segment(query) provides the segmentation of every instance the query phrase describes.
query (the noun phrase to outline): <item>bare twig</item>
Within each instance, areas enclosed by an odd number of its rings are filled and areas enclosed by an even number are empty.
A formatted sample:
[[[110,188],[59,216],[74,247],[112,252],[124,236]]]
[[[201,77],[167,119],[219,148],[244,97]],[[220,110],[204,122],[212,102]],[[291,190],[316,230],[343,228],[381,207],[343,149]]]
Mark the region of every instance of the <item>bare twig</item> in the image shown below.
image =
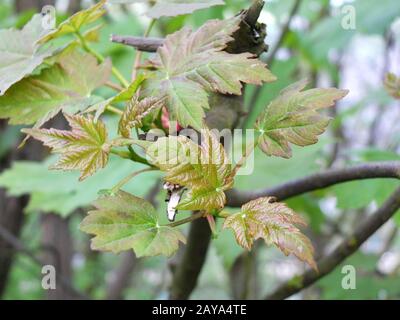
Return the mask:
[[[379,209],[356,228],[353,234],[347,237],[328,255],[318,261],[317,266],[318,264],[319,274],[313,270],[308,270],[302,275],[296,277],[281,285],[273,292],[265,297],[265,299],[274,300],[279,300],[284,299],[304,289],[331,272],[333,270],[342,262],[351,255],[372,235],[395,214],[400,207],[400,188],[398,188]]]
[[[270,188],[254,191],[244,191],[232,190],[227,193],[227,205],[233,207],[239,207],[245,203],[260,197],[273,196],[280,200],[283,200],[309,192],[331,186],[336,184],[354,180],[381,178],[389,178],[400,179],[400,161],[389,161],[385,162],[372,162],[341,169],[331,169],[289,182]]]

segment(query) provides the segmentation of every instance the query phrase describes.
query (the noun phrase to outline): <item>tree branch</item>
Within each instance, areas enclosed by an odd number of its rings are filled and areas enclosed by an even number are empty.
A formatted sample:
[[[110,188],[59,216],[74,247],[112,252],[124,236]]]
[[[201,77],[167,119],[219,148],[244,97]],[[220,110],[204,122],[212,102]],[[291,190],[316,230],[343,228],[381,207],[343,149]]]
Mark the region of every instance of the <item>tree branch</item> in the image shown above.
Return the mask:
[[[356,180],[379,178],[389,178],[400,179],[400,161],[389,161],[385,162],[372,162],[341,169],[331,169],[289,182],[274,187],[256,191],[244,191],[232,190],[227,193],[227,205],[233,207],[239,207],[250,201],[261,197],[270,196],[274,196],[280,201],[312,191],[320,189],[341,183]]]
[[[275,300],[279,300],[284,299],[298,292],[314,283],[332,271],[342,262],[351,255],[371,236],[396,213],[400,206],[400,188],[398,188],[376,212],[365,220],[355,231],[353,234],[347,237],[334,249],[332,253],[318,261],[317,266],[318,264],[319,273],[317,273],[313,270],[309,270],[300,276],[296,276],[287,282],[281,285],[272,293],[267,295],[264,299]]]
[[[205,261],[208,248],[211,238],[211,231],[206,219],[197,219],[191,223],[186,247],[181,261],[174,274],[169,297],[172,300],[183,300],[188,298],[193,290],[196,286],[199,275]]]

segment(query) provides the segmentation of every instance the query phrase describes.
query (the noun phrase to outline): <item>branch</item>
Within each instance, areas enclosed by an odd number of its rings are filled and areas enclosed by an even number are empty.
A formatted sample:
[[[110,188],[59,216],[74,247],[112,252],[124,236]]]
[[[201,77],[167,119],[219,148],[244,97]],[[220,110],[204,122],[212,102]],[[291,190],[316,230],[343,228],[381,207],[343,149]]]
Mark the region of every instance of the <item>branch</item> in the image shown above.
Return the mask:
[[[163,45],[165,39],[161,38],[152,38],[129,36],[111,35],[110,40],[115,43],[119,43],[128,46],[133,47],[139,51],[150,52],[156,52],[158,48]],[[264,0],[255,0],[251,6],[248,10],[244,11],[243,21],[251,28],[257,28],[257,21],[264,5]],[[265,46],[262,47],[265,49]]]
[[[274,196],[280,201],[312,191],[320,189],[341,183],[356,180],[379,178],[389,178],[400,179],[400,161],[389,161],[385,162],[372,162],[341,169],[331,169],[289,182],[274,187],[256,191],[244,191],[232,190],[227,193],[227,205],[231,207],[239,207],[250,201],[261,197],[270,196]]]
[[[317,273],[313,270],[309,270],[302,275],[293,278],[280,286],[272,293],[266,296],[265,299],[274,300],[279,300],[284,299],[296,293],[309,286],[332,271],[342,262],[351,255],[371,236],[396,213],[400,206],[400,188],[398,188],[376,212],[365,220],[355,231],[354,233],[346,238],[334,249],[332,253],[318,261],[317,266],[318,264],[319,273]]]
[[[183,300],[188,298],[193,290],[196,286],[198,277],[203,267],[211,238],[211,231],[206,219],[197,219],[191,223],[186,247],[182,258],[174,274],[169,297],[172,300]]]

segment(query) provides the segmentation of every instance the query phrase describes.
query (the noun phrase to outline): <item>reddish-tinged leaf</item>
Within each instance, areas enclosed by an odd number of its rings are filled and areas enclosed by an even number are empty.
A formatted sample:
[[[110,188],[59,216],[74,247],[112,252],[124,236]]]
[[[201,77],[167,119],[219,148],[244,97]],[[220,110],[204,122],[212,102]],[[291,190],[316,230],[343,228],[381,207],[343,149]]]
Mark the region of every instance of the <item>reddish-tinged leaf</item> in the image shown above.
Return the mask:
[[[228,158],[223,147],[213,133],[207,129],[202,129],[202,142],[200,146],[186,137],[180,136],[170,136],[166,138],[159,138],[157,141],[145,149],[153,164],[159,167],[162,171],[166,172],[165,180],[173,184],[177,184],[186,187],[188,190],[184,198],[177,207],[177,209],[188,210],[203,210],[210,211],[214,209],[222,209],[226,201],[226,197],[224,192],[233,186],[233,180],[231,176],[232,168]]]
[[[209,93],[215,92],[240,95],[242,91],[242,83],[262,84],[264,82],[270,82],[276,79],[263,63],[248,53],[232,54],[223,51],[229,42],[233,40],[232,35],[238,28],[241,21],[241,16],[226,20],[213,20],[208,22],[195,32],[185,28],[167,37],[163,46],[158,49],[156,58],[150,62],[156,69],[152,77],[145,81],[143,94],[146,96],[167,97],[167,106],[173,120],[177,120],[184,127],[191,126],[198,130],[202,129],[203,119],[205,115],[204,110],[209,108],[208,97]]]
[[[107,131],[105,125],[102,121],[95,122],[92,117],[86,117],[77,115],[73,116],[65,114],[66,119],[71,127],[71,131],[58,130],[54,129],[27,129],[21,130],[24,132],[43,142],[45,146],[50,147],[54,153],[59,153],[61,156],[57,163],[51,167],[54,169],[71,170],[81,170],[80,181],[92,175],[98,170],[105,167],[108,161],[111,144],[107,142]]]
[[[264,112],[258,119],[256,125],[257,130],[261,133],[259,140],[259,145],[263,152],[270,156],[277,156],[285,158],[290,158],[292,154],[290,143],[300,146],[305,146],[313,144],[318,141],[318,136],[324,132],[329,123],[330,118],[318,113],[319,109],[330,107],[338,100],[347,95],[348,91],[334,88],[322,89],[313,89],[302,91],[305,87],[308,81],[303,80],[292,85],[283,90],[278,97],[269,104]]]
[[[255,240],[262,237],[268,245],[274,244],[286,255],[293,254],[299,259],[308,263],[312,268],[317,269],[316,264],[313,257],[314,251],[313,247],[309,239],[300,232],[296,225],[306,225],[305,221],[298,215],[283,203],[273,202],[273,198],[266,197],[254,200],[242,206],[241,212],[232,215],[226,218],[223,228],[231,228],[234,232],[237,242],[246,249],[250,250]]]

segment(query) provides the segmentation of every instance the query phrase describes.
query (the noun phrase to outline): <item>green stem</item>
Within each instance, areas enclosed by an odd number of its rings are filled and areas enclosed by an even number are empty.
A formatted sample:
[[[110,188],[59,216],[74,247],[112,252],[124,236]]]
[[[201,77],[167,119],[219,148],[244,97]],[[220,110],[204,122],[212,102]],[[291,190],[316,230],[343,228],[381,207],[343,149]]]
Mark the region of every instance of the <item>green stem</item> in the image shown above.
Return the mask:
[[[133,68],[132,75],[132,81],[136,79],[138,69],[141,61],[142,55],[143,54],[142,51],[137,51]],[[143,36],[145,38],[147,38],[149,35],[156,22],[156,19],[152,19]]]
[[[129,151],[125,151],[112,149],[111,152],[111,153],[120,157],[124,159],[127,159],[136,162],[144,164],[154,169],[156,169],[156,167],[148,162],[146,159],[137,154],[131,146],[128,147]]]
[[[105,108],[109,111],[119,115],[123,115],[123,111],[117,108],[110,105]]]
[[[187,218],[177,221],[170,223],[166,225],[165,226],[173,228],[184,224],[189,223],[200,218],[202,218],[204,217],[204,213],[205,212],[201,211],[194,214]]]
[[[87,41],[85,39],[79,32],[75,32],[75,34],[79,40],[83,49],[97,58],[97,60],[101,63],[105,61],[105,60],[104,56],[103,56],[88,45]],[[113,66],[112,68],[112,72],[113,74],[124,87],[127,88],[129,87],[129,83],[125,78],[120,72],[118,69]]]
[[[259,139],[256,139],[253,145],[249,147],[250,146],[246,145],[246,149],[240,160],[238,161],[232,171],[231,177],[235,177],[240,168],[244,165],[248,158],[253,152],[257,146],[259,142]]]
[[[125,185],[131,180],[138,175],[145,172],[153,171],[156,169],[152,168],[146,168],[141,170],[140,170],[132,173],[123,179],[116,185],[111,189],[111,193],[113,193],[113,194],[117,192]]]

